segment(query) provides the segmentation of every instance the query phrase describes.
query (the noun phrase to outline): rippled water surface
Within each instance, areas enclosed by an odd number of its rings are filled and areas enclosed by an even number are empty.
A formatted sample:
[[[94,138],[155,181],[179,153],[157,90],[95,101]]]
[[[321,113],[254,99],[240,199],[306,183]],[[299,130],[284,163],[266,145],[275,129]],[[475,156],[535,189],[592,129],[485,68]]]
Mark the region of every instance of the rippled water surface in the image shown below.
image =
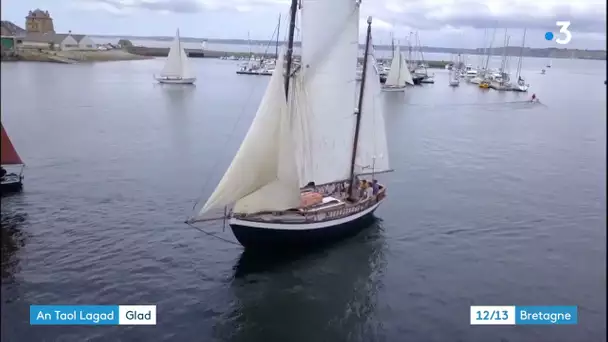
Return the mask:
[[[162,60],[73,65],[2,63],[2,121],[27,166],[23,193],[2,198],[2,341],[258,341],[605,341],[606,327],[606,134],[605,61],[565,61],[543,75],[531,69],[524,72],[542,104],[523,103],[531,94],[488,92],[467,84],[450,89],[445,70],[436,70],[436,84],[408,89],[407,94],[389,93],[385,98],[391,160],[396,172],[382,176],[389,188],[389,199],[377,212],[378,222],[361,234],[334,247],[302,257],[272,262],[244,253],[240,247],[209,237],[182,224],[197,199],[209,195],[233,156],[255,112],[269,78],[236,75],[233,61],[193,60],[199,78],[196,87],[156,86],[151,76],[162,68]],[[30,327],[29,304],[157,304],[158,324],[154,327]],[[469,326],[469,305],[579,305],[578,326]],[[204,228],[232,241],[231,233],[216,222]]]

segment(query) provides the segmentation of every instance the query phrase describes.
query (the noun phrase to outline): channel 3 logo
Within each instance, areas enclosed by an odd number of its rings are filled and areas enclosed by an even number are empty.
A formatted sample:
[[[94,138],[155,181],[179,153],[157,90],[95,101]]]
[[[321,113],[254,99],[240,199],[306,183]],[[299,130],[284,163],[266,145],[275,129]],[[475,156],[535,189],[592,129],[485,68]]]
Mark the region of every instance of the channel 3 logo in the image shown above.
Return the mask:
[[[562,45],[567,44],[571,41],[572,37],[571,33],[568,29],[571,23],[570,21],[557,21],[556,26],[560,27],[559,33],[563,34],[566,37],[562,38],[557,38],[556,37],[555,42]],[[545,39],[549,41],[553,40],[555,37],[554,33],[550,32],[546,32],[545,35]]]

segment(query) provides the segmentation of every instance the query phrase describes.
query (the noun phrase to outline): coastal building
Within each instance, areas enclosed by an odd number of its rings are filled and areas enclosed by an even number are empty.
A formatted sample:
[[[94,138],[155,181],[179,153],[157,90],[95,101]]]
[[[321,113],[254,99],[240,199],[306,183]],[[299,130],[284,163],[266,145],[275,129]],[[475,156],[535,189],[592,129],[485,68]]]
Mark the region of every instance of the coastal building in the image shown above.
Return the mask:
[[[92,39],[85,35],[79,35],[68,33],[69,34],[46,33],[38,33],[35,32],[29,33],[22,37],[17,37],[16,41],[18,48],[27,49],[35,49],[61,51],[76,50],[92,50],[96,49],[96,45]]]
[[[17,38],[17,47],[24,49],[31,49],[54,50],[63,50],[78,49],[78,42],[69,34],[42,33],[32,32]]]
[[[44,11],[37,9],[33,11],[29,11],[28,16],[26,16],[26,29],[27,33],[55,33],[53,22],[53,20],[48,11]]]

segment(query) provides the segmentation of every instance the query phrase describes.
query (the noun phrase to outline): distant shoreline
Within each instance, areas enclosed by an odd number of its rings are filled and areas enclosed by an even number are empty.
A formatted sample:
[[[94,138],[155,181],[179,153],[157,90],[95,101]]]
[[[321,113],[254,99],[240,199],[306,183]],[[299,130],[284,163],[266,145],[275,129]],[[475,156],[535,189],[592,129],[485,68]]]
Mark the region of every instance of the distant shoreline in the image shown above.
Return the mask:
[[[523,57],[581,59],[606,60],[607,56],[606,50],[589,50],[558,48],[535,48],[525,47],[523,53]],[[241,45],[267,46],[272,50],[276,45],[275,41],[260,40],[228,39],[207,39],[199,38],[181,37],[182,41],[188,43],[199,43],[218,44]],[[421,48],[422,52],[429,53],[461,54],[465,55],[483,55],[487,54],[484,48],[469,49],[422,46]],[[94,38],[105,38],[135,40],[145,40],[169,42],[173,40],[173,37],[154,37],[122,36],[90,35]],[[505,53],[509,56],[519,56],[521,52],[521,46],[508,46]],[[505,52],[503,47],[495,47],[490,50],[491,55],[502,56]],[[374,45],[375,50],[390,51],[392,47],[389,45]],[[401,45],[402,51],[408,51],[408,46]],[[301,47],[300,42],[294,42],[294,47]],[[280,46],[286,42],[279,42]],[[365,48],[362,44],[360,48]]]

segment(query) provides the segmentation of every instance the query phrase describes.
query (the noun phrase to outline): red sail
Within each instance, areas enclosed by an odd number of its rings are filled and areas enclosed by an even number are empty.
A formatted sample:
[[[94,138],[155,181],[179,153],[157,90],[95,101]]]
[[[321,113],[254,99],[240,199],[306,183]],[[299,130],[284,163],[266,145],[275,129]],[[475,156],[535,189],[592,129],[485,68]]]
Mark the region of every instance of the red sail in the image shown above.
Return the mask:
[[[0,157],[2,165],[18,165],[23,163],[20,157],[14,148],[11,141],[8,136],[2,124],[0,122],[1,132],[1,153]]]

